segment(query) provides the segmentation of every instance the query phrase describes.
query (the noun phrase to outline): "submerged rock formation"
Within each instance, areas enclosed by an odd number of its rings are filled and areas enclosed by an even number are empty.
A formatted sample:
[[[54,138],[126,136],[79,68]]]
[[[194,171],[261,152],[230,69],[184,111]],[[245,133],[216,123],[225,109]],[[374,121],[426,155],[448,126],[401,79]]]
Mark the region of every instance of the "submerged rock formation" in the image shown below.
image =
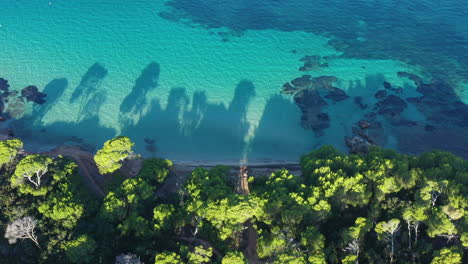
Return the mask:
[[[301,125],[306,129],[312,129],[318,137],[323,134],[323,130],[329,127],[330,123],[330,119],[327,113],[323,113],[321,108],[327,104],[325,100],[319,95],[318,91],[312,90],[301,90],[294,95],[294,100],[300,109],[302,113],[301,120]]]
[[[349,149],[350,153],[360,153],[365,154],[369,152],[369,148],[372,144],[370,142],[363,138],[359,136],[347,137],[345,135],[345,141],[346,145]]]
[[[4,79],[5,78],[0,78],[0,90],[7,92],[8,92],[8,90],[10,86],[8,83],[8,80]]]
[[[39,92],[37,87],[32,85],[26,87],[21,90],[21,96],[25,98],[26,100],[34,102],[38,104],[42,104],[45,103],[44,97],[45,99],[46,95],[46,94]]]
[[[358,97],[354,97],[354,103],[359,106],[359,107],[361,110],[365,110],[368,106],[367,104],[363,103],[363,98],[360,96],[356,96]]]
[[[457,127],[468,127],[468,105],[464,103],[454,91],[454,89],[447,83],[441,80],[434,80],[429,83],[423,83],[421,78],[413,74],[402,72],[397,73],[401,77],[407,77],[414,81],[414,82],[417,87],[417,91],[423,95],[419,97],[413,97],[407,98],[407,101],[415,105],[420,112],[424,114],[430,125],[437,127],[448,127],[452,126]]]
[[[393,95],[390,95],[385,97],[381,100],[376,103],[374,108],[377,112],[379,114],[384,116],[392,122],[401,120],[401,114],[405,109],[407,107],[407,103],[403,100],[397,96]]]
[[[403,88],[402,87],[394,88],[389,82],[385,81],[384,80],[383,85],[385,89],[393,92],[398,94],[402,94],[403,90]]]
[[[37,87],[32,85],[26,87],[21,90],[21,94],[15,90],[9,90],[10,86],[7,79],[0,78],[0,122],[5,121],[11,118],[19,118],[23,115],[24,111],[25,104],[25,100],[40,104],[43,104],[45,101],[46,94],[39,92]]]
[[[382,99],[386,97],[387,95],[387,91],[383,90],[378,90],[374,95],[374,97],[378,99]]]
[[[332,100],[335,102],[341,101],[346,99],[350,97],[341,89],[335,87],[331,87],[329,90],[329,93],[324,97]]]
[[[302,112],[301,123],[302,127],[313,130],[317,136],[323,135],[323,130],[330,126],[330,116],[326,113],[322,112],[322,108],[329,104],[322,98],[321,93],[325,94],[325,98],[332,100],[334,102],[339,102],[350,97],[342,90],[333,86],[333,83],[337,81],[337,78],[333,76],[321,76],[312,78],[312,75],[303,75],[303,76],[295,79],[290,82],[284,84],[282,88],[282,93],[287,94],[294,94],[294,100]]]
[[[300,59],[301,62],[304,62],[304,65],[299,68],[299,71],[309,71],[322,67],[328,67],[328,63],[320,56],[316,55],[311,55],[313,56],[306,56]]]

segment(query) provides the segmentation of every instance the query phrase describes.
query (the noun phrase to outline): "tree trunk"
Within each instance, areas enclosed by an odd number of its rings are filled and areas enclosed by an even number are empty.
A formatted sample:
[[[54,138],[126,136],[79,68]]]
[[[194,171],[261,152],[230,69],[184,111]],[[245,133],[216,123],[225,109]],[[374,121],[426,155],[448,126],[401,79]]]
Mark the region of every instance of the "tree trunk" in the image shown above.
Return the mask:
[[[408,247],[411,251],[411,224],[409,220],[407,222],[409,235],[408,244],[409,242]]]
[[[394,233],[392,233],[391,236],[391,249],[390,262],[393,263],[394,249]]]

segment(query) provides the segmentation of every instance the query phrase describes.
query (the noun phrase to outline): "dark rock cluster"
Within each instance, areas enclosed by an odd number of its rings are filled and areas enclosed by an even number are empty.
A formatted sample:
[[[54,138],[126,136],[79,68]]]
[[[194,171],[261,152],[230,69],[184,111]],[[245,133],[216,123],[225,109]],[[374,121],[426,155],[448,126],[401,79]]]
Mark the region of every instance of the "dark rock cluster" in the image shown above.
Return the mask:
[[[5,92],[9,92],[8,91],[10,85],[8,84],[8,80],[4,79],[5,78],[0,78],[0,90],[1,90]]]
[[[311,55],[313,56],[306,56],[300,59],[301,62],[304,62],[304,65],[299,68],[299,71],[309,71],[322,67],[328,67],[328,63],[321,56],[315,55]]]
[[[321,76],[312,78],[312,75],[303,75],[303,76],[295,79],[283,85],[282,90],[283,94],[294,94],[294,100],[302,112],[301,121],[302,128],[313,130],[317,136],[323,135],[323,130],[330,126],[330,118],[328,114],[323,112],[322,108],[328,104],[324,98],[328,99],[334,102],[338,102],[350,98],[343,90],[333,86],[333,83],[337,81],[337,78],[333,76]],[[320,94],[325,94],[323,98]]]
[[[39,92],[37,86],[27,86],[21,90],[21,94],[17,91],[8,89],[10,88],[10,86],[7,79],[0,78],[0,122],[6,120],[10,118],[17,118],[22,116],[24,111],[24,107],[25,101],[30,101],[39,104],[43,104],[45,101],[46,94]]]
[[[354,97],[354,103],[362,110],[364,110],[369,106],[363,102],[363,98],[360,96],[356,96],[358,97]]]
[[[27,101],[31,101],[37,103],[37,104],[41,104],[45,103],[44,97],[45,99],[46,95],[46,94],[39,92],[37,87],[35,86],[28,86],[24,88],[23,88],[21,92],[21,96],[25,98]]]
[[[322,135],[324,129],[328,128],[330,124],[330,119],[327,113],[322,113],[322,107],[328,104],[326,102],[316,90],[307,90],[301,90],[294,95],[294,100],[300,109],[302,113],[301,118],[301,125],[306,129],[311,129],[318,135]]]
[[[407,98],[407,101],[415,105],[419,111],[423,113],[426,117],[428,122],[429,122],[434,126],[443,126],[468,127],[468,105],[462,102],[451,86],[445,82],[440,80],[434,80],[429,83],[423,83],[422,79],[416,75],[403,72],[399,72],[398,75],[402,77],[407,77],[414,81],[414,82],[417,87],[417,91],[423,95],[419,97],[413,97]]]

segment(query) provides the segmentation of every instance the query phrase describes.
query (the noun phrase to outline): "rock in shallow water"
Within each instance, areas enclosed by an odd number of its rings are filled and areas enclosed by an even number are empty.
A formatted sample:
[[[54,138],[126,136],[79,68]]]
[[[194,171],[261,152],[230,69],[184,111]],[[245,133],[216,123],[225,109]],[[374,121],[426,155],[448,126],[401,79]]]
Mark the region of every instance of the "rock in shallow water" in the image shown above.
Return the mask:
[[[382,99],[386,97],[387,95],[387,91],[383,90],[380,90],[376,92],[374,96],[374,97],[378,99]]]
[[[358,97],[354,97],[354,103],[358,105],[361,110],[363,110],[367,108],[368,106],[368,105],[363,103],[363,98],[360,96],[356,96]]]
[[[345,141],[346,145],[351,153],[360,153],[365,154],[369,152],[369,148],[372,144],[370,143],[365,139],[359,136],[354,136],[352,137],[345,137]]]
[[[323,129],[328,128],[330,124],[330,120],[329,116],[321,111],[323,106],[327,105],[326,101],[321,97],[317,91],[313,90],[302,90],[294,95],[294,100],[300,109],[302,113],[301,120],[301,125],[306,129],[311,129],[319,136],[323,134]]]
[[[23,88],[21,92],[21,96],[25,98],[27,99],[25,100],[31,101],[36,103],[41,104],[45,103],[44,97],[46,97],[46,94],[39,92],[37,87],[35,86],[28,86],[24,88]]]
[[[344,100],[350,97],[341,89],[335,87],[331,87],[333,88],[329,89],[329,93],[324,97],[330,99],[336,102]]]
[[[5,78],[0,78],[0,90],[2,90],[6,92],[7,92],[10,86],[8,83],[8,80],[4,79]]]
[[[389,119],[391,121],[400,121],[401,119],[401,114],[407,106],[407,103],[403,100],[397,96],[393,95],[389,95],[382,100],[376,103],[375,108],[378,114],[382,115]]]

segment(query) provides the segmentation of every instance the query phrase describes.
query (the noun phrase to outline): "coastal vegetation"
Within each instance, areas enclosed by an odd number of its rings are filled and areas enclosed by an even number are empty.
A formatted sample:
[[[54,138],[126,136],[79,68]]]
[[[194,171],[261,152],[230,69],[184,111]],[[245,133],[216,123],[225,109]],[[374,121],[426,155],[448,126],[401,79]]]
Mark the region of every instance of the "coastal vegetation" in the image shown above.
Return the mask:
[[[284,169],[280,169],[270,175],[248,176],[248,192],[238,190],[240,176],[232,175],[227,166],[217,166],[211,169],[196,168],[175,191],[164,191],[171,177],[176,177],[172,161],[156,158],[142,160],[140,169],[133,177],[124,172],[124,163],[142,159],[132,151],[133,142],[127,137],[118,137],[106,142],[94,157],[105,191],[104,197],[86,185],[79,163],[65,156],[25,153],[21,140],[13,139],[0,142],[0,232],[3,238],[0,243],[1,258],[4,263],[186,263],[194,264],[209,263],[233,264],[252,263],[320,264],[329,263],[459,263],[465,260],[468,246],[468,161],[446,152],[434,151],[415,156],[400,154],[392,150],[371,147],[368,153],[346,155],[329,146],[324,146],[303,156],[300,161],[302,175],[295,175]]]

